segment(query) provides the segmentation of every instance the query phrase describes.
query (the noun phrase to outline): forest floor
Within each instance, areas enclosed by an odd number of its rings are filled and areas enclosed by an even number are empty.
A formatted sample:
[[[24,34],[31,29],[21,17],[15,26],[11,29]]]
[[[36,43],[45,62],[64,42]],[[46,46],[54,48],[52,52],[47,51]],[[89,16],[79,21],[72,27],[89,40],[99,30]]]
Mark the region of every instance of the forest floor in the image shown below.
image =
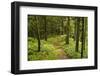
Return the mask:
[[[28,59],[29,61],[36,60],[51,60],[66,59],[77,59],[81,58],[81,52],[80,54],[81,46],[81,42],[79,42],[79,52],[76,52],[75,49],[75,42],[71,37],[69,40],[69,44],[66,44],[65,39],[66,36],[65,35],[62,35],[58,36],[48,37],[47,41],[43,40],[41,40],[41,48],[39,52],[38,49],[38,43],[37,39],[35,39],[31,37],[28,38]],[[87,47],[85,51],[84,49],[84,58],[87,58],[87,53],[88,55]]]

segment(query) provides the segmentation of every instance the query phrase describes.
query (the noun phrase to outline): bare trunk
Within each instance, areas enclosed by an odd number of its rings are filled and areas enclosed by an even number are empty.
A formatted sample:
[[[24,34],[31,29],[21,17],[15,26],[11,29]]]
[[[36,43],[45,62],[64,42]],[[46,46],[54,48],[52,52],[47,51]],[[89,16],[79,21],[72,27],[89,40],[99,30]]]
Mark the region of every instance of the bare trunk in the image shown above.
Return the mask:
[[[83,54],[84,46],[84,18],[82,18],[82,38],[81,42],[82,40],[81,49],[81,58],[83,58]]]
[[[79,32],[80,22],[80,18],[77,18],[77,26],[76,39],[76,49],[75,49],[77,53],[79,50]]]

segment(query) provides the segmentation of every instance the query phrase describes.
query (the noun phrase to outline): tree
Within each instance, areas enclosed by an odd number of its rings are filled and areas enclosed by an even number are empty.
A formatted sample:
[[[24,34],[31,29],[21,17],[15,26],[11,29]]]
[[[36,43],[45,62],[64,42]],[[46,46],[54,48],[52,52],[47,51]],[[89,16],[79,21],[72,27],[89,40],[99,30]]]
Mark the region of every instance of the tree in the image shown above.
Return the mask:
[[[85,40],[86,42],[86,38],[87,32],[86,34],[87,30],[87,18],[85,16],[84,21],[84,48],[83,48],[85,51],[85,42],[86,44]]]
[[[62,16],[61,21],[62,29],[62,33],[61,33],[63,36],[64,32],[64,25],[63,20],[64,20]]]
[[[75,27],[77,27],[76,34],[76,46],[75,51],[78,52],[79,48],[79,32],[80,22],[80,18],[78,17],[79,18],[75,18],[77,19],[76,24],[77,22],[77,26]]]
[[[38,52],[40,52],[40,44],[41,46],[40,37],[40,32],[38,22],[39,24],[39,18],[36,16],[35,15],[36,23],[37,34],[38,46]]]
[[[66,44],[69,44],[69,33],[70,21],[70,17],[67,17],[67,21],[66,30]]]
[[[74,42],[76,39],[76,30],[77,22],[77,18],[75,16],[74,21]]]
[[[81,58],[83,58],[83,54],[84,46],[84,18],[82,16],[82,38],[81,42],[82,40],[81,49]]]
[[[45,40],[46,42],[47,40],[47,29],[46,25],[47,27],[46,16],[44,16],[44,26],[45,34],[44,32],[45,38],[44,36]]]

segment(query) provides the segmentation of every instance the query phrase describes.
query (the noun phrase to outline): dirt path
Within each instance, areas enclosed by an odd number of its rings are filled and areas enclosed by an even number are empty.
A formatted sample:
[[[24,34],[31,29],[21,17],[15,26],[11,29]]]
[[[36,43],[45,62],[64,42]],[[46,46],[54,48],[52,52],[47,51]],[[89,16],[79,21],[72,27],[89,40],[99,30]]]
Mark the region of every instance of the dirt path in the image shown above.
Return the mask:
[[[67,58],[66,54],[63,49],[59,49],[55,51],[59,52],[58,55],[58,59],[68,59],[68,56]]]
[[[61,46],[58,42],[55,42],[54,45],[57,50],[56,49],[58,56],[57,54],[58,58],[59,59],[68,59],[68,55],[67,57],[66,54]]]

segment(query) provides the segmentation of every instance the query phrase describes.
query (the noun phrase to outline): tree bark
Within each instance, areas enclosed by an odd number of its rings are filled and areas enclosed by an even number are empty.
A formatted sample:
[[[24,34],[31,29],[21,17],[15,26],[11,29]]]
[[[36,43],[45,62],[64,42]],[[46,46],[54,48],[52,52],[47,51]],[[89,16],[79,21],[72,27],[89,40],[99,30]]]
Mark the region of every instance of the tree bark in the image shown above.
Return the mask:
[[[44,39],[45,37],[45,41],[47,41],[47,28],[46,24],[47,26],[46,19],[46,15],[44,18],[44,26],[45,34],[44,32],[45,36]]]
[[[76,20],[77,24],[76,28],[77,26],[76,38],[76,46],[75,51],[78,52],[79,50],[79,32],[80,22],[80,18],[77,18],[77,22]]]
[[[87,26],[86,28],[87,24],[87,20],[88,19],[84,18],[84,51],[85,49],[85,44],[86,36],[87,28],[86,30]]]
[[[70,17],[68,17],[68,20],[66,28],[67,26],[66,30],[67,28],[66,33],[66,44],[69,44],[69,33],[70,21]]]
[[[81,42],[82,40],[81,49],[81,58],[83,58],[83,54],[84,46],[84,18],[82,18],[82,38]]]
[[[37,35],[38,45],[38,52],[40,52],[40,44],[41,46],[40,37],[40,33],[38,24],[39,22],[38,18],[35,16],[36,22]]]
[[[62,20],[62,36],[64,33],[64,27],[63,20],[63,16],[61,22]]]
[[[75,18],[74,29],[74,42],[76,39],[76,32],[77,20],[75,16]]]

